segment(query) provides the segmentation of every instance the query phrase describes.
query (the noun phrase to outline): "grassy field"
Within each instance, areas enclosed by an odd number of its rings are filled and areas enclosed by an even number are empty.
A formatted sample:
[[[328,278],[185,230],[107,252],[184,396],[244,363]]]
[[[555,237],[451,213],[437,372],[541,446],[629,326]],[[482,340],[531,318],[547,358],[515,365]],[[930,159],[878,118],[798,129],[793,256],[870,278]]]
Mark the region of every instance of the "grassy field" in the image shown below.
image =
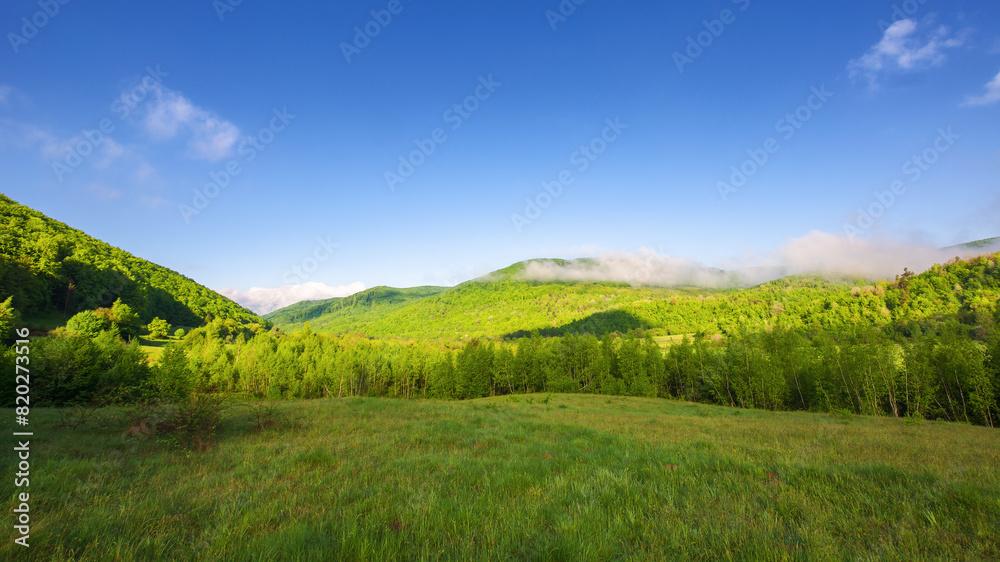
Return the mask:
[[[83,560],[180,559],[214,560],[449,559],[473,560],[750,559],[1000,559],[1000,432],[994,429],[936,422],[912,425],[893,419],[750,411],[661,400],[570,395],[533,395],[462,402],[338,399],[278,403],[282,425],[256,430],[250,410],[234,405],[208,451],[190,452],[151,437],[124,437],[121,426],[97,423],[75,430],[57,428],[56,411],[35,410],[31,460],[31,549],[13,545],[13,453],[3,454],[6,541],[0,546],[0,559]]]

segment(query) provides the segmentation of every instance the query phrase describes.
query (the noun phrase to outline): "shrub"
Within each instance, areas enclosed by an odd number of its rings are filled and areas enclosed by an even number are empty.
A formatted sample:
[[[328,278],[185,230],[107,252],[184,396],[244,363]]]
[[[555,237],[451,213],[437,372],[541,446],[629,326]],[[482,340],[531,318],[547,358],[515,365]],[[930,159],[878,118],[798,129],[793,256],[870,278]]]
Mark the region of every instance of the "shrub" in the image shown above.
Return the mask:
[[[65,336],[39,338],[33,341],[31,352],[32,371],[45,374],[37,378],[32,377],[32,404],[58,407],[89,403],[95,395],[114,389],[121,389],[139,393],[148,381],[150,370],[146,356],[137,342],[130,344],[123,343],[111,332],[105,331],[92,338],[69,331]],[[2,385],[0,389],[0,403],[13,404],[13,385]]]
[[[210,441],[220,423],[223,421],[226,408],[223,397],[218,395],[204,394],[196,394],[185,400],[174,405],[168,413],[165,421],[157,425],[157,430],[163,430],[172,434],[174,442],[183,447],[198,451],[203,451],[210,447]]]
[[[97,315],[92,311],[84,311],[75,315],[67,322],[66,327],[71,332],[91,338],[95,338],[102,332],[109,329],[111,323]]]
[[[166,336],[169,332],[171,325],[165,320],[156,317],[146,327],[151,338],[161,338]]]

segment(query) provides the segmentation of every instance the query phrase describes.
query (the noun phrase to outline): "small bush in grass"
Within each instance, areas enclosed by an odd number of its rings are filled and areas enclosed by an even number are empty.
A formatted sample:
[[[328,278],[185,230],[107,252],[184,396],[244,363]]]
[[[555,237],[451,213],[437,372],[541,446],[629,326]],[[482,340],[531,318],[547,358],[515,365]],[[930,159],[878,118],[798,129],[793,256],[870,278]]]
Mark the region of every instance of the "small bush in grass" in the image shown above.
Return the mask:
[[[219,425],[223,420],[227,407],[222,396],[206,394],[194,394],[187,399],[178,402],[170,407],[163,422],[157,423],[156,430],[166,432],[170,435],[166,440],[183,447],[198,451],[203,451],[210,447],[210,441]]]
[[[75,404],[69,407],[60,408],[58,412],[60,420],[60,427],[65,427],[75,430],[85,425],[90,421],[95,418],[97,413],[111,401],[108,391],[101,391],[93,395],[87,403]]]
[[[268,401],[254,404],[254,403],[247,404],[254,419],[256,429],[261,430],[280,427],[285,421],[277,411],[275,402]]]
[[[836,409],[832,409],[830,413],[831,417],[838,420],[846,421],[851,419],[855,416],[851,411],[844,408],[840,408]]]
[[[906,416],[904,419],[904,423],[909,426],[920,425],[924,423],[925,419],[923,415],[918,411]]]

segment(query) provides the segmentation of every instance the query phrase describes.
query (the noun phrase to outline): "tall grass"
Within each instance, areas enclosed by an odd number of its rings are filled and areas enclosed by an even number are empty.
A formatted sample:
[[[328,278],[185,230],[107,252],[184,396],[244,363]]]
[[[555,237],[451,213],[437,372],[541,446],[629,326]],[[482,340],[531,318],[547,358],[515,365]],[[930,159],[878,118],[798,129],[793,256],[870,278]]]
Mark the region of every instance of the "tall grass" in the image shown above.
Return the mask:
[[[829,559],[1000,558],[1000,432],[986,428],[933,422],[909,425],[894,419],[741,410],[652,399],[556,395],[445,402],[355,398],[282,402],[274,406],[279,424],[261,425],[252,410],[239,410],[219,427],[211,448],[197,453],[147,436],[123,437],[122,428],[100,423],[74,430],[59,427],[55,411],[34,411],[41,424],[32,443],[32,529],[30,550],[13,545],[13,455],[3,457],[7,539],[0,547],[0,559],[66,560],[197,559],[201,560],[462,559],[484,560],[519,559],[584,560],[681,558],[690,559]]]

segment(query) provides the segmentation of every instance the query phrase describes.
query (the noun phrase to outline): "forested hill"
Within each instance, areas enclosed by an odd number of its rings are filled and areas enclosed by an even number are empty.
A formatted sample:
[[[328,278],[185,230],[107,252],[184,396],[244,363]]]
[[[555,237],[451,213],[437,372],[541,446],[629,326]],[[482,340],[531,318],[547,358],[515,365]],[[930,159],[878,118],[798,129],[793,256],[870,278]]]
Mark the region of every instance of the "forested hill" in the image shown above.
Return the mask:
[[[792,276],[744,289],[634,287],[624,283],[594,282],[546,282],[514,280],[522,265],[516,264],[496,274],[427,296],[380,307],[347,307],[338,300],[332,306],[307,309],[305,302],[267,316],[282,329],[294,329],[308,320],[315,331],[337,333],[359,333],[378,338],[409,338],[520,337],[536,329],[544,336],[621,333],[640,328],[651,335],[704,334],[728,334],[746,330],[765,330],[777,325],[793,328],[826,329],[854,325],[905,327],[909,330],[949,317],[977,327],[989,317],[1000,295],[1000,253],[936,266],[918,275],[904,270],[896,280],[874,282],[858,279],[829,279],[817,276]],[[322,309],[323,314],[309,317]]]
[[[448,291],[447,287],[426,286],[402,289],[381,286],[362,291],[351,296],[315,301],[304,301],[265,315],[266,320],[281,325],[286,329],[294,329],[308,322],[313,326],[327,326],[329,331],[357,331],[376,319],[422,299]]]
[[[178,273],[134,256],[129,253],[98,240],[0,194],[0,302],[13,295],[13,305],[26,319],[59,313],[68,318],[76,312],[110,306],[117,299],[130,306],[144,323],[158,316],[176,326],[201,326],[208,315],[245,324],[264,323],[263,319],[232,301]]]

